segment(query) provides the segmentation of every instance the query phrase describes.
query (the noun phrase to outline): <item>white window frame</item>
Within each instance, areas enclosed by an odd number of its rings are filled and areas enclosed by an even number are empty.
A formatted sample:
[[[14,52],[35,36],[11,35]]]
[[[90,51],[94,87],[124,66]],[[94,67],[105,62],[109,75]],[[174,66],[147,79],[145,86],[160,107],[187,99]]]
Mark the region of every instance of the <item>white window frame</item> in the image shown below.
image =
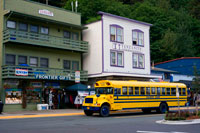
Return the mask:
[[[111,51],[110,54],[110,64],[111,66],[124,67],[124,53],[121,51]],[[121,54],[121,64],[119,61],[119,54]],[[114,56],[112,56],[112,53],[114,53]],[[115,62],[113,64],[113,58]]]
[[[124,41],[124,37],[123,39],[124,34],[123,31],[123,27],[122,27],[118,25],[110,25],[110,41],[115,42],[123,43]],[[112,32],[114,29],[114,33]],[[114,37],[114,39],[111,38]],[[121,38],[120,40],[118,39]]]
[[[133,45],[144,46],[144,32],[143,32],[139,30],[133,30],[132,33],[132,41]],[[136,44],[133,43],[135,40]]]
[[[145,67],[145,63],[144,54],[133,53],[132,56],[133,69],[134,68],[139,68],[144,69]],[[141,61],[141,59],[142,59],[142,60]],[[142,64],[142,65],[141,66],[141,64]]]

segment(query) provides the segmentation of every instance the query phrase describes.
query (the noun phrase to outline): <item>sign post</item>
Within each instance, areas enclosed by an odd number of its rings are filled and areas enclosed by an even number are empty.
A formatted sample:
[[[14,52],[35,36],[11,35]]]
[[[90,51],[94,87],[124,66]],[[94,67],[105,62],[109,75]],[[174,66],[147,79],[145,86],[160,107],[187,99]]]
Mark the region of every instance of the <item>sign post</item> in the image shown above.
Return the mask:
[[[176,87],[176,96],[178,99],[178,106],[179,118],[180,116],[180,108],[179,97],[179,93],[178,84]]]

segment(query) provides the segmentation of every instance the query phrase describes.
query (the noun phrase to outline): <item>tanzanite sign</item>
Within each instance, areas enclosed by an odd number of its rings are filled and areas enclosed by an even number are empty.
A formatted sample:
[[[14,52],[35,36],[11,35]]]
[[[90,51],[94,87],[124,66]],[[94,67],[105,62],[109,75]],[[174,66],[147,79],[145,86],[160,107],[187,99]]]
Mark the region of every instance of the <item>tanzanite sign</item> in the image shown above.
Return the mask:
[[[20,69],[16,68],[15,71],[15,75],[20,76],[28,76],[28,69]]]

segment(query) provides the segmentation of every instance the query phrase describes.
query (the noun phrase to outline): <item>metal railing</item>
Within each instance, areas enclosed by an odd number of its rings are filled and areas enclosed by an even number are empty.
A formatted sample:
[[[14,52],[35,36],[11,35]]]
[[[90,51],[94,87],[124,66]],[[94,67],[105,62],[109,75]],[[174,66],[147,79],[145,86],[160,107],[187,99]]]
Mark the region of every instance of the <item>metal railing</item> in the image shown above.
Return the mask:
[[[51,77],[54,77],[53,80],[66,80],[75,81],[75,71],[73,70],[60,69],[52,68],[46,68],[36,67],[18,66],[2,66],[2,78],[13,78],[30,79],[51,79]],[[80,81],[88,81],[88,75],[87,71],[80,71]],[[16,73],[16,69],[19,70],[26,70],[27,74],[28,75],[23,75],[23,76]],[[60,78],[56,79],[55,77],[63,77],[59,79]],[[38,78],[39,76],[44,78]],[[44,77],[46,76],[47,78]],[[68,78],[65,78],[66,77]]]
[[[36,45],[41,46],[51,47],[56,48],[70,50],[84,52],[88,52],[88,42],[76,40],[68,39],[63,37],[59,37],[48,35],[35,33],[22,31],[12,29],[8,29],[4,31],[3,32],[3,39],[4,43],[9,42],[9,41],[21,43],[26,44]]]

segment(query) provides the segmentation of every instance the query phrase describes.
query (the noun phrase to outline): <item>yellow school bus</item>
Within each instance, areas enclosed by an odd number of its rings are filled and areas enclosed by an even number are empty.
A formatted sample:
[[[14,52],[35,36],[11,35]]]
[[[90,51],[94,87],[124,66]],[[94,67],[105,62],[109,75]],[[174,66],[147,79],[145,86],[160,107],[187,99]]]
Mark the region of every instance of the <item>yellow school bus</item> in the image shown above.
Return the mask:
[[[149,113],[153,110],[155,110],[160,113],[163,113],[169,110],[169,107],[177,107],[178,105],[178,100],[180,106],[184,106],[187,102],[187,89],[185,84],[180,83],[158,82],[152,82],[130,81],[124,81],[106,80],[102,80],[97,82],[96,81],[95,88],[96,93],[95,95],[87,96],[84,101],[82,105],[82,107],[84,110],[85,115],[90,116],[94,113],[99,113],[101,117],[102,116],[104,117],[109,116],[110,111],[140,109],[145,113]]]

